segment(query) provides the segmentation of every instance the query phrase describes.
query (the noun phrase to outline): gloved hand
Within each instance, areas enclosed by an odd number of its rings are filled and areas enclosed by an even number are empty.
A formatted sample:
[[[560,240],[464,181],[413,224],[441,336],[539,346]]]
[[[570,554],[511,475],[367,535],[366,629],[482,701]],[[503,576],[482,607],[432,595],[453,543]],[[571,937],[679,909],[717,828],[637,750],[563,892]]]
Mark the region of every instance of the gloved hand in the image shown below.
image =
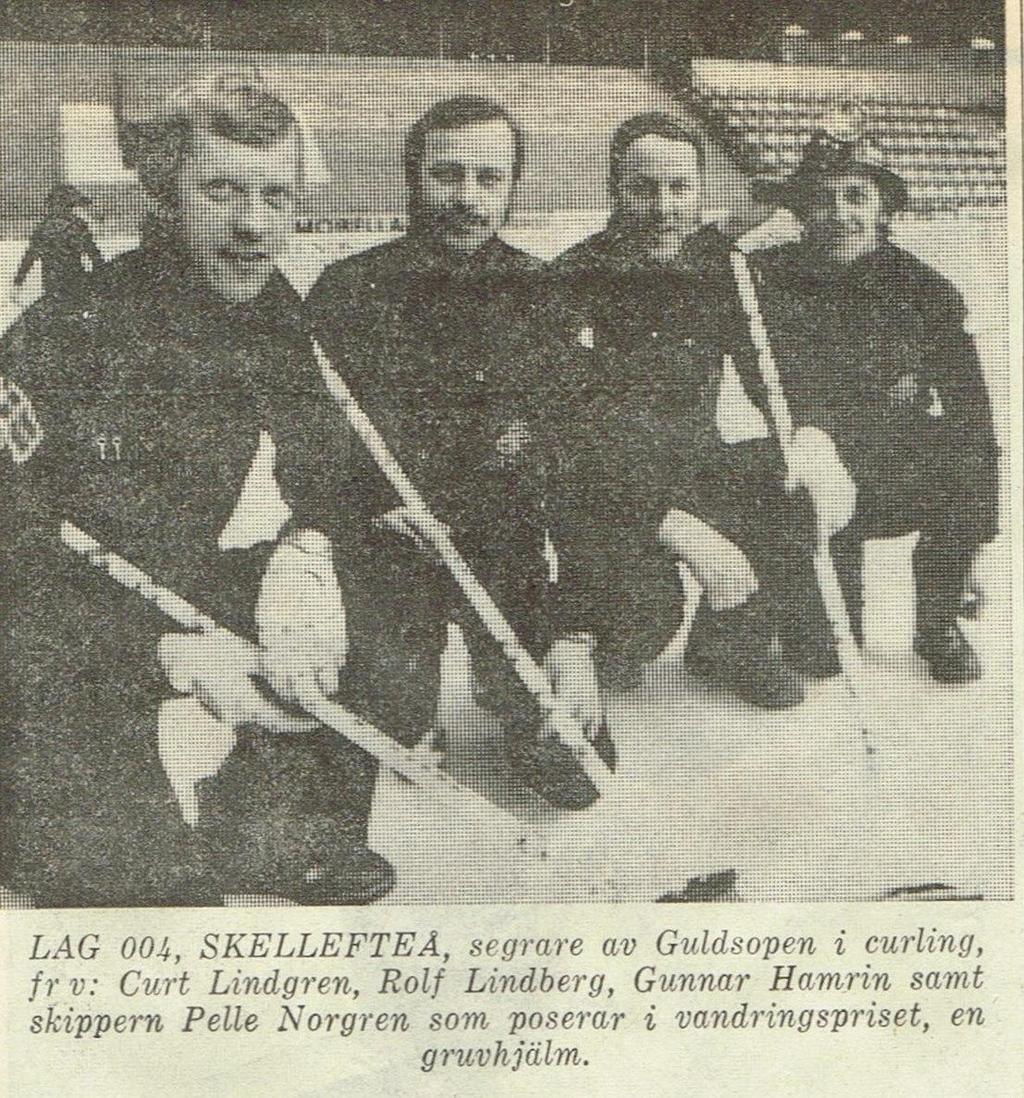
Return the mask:
[[[171,685],[177,692],[193,696],[220,722],[233,728],[248,723],[257,723],[276,732],[303,732],[315,726],[315,720],[292,716],[265,697],[251,678],[262,671],[261,655],[253,646],[224,630],[219,629],[209,634],[167,633],[158,644],[158,658]]]
[[[810,497],[815,514],[818,536],[826,540],[845,528],[853,518],[856,506],[856,486],[848,470],[840,457],[833,441],[827,433],[815,427],[800,427],[795,430],[786,456],[787,460],[786,490],[792,494],[803,489]]]
[[[554,692],[562,705],[564,712],[575,718],[583,727],[584,733],[591,736],[597,733],[601,725],[604,715],[597,674],[589,641],[582,639],[567,638],[555,641],[551,646],[544,661],[543,667],[551,681]]]
[[[348,647],[343,599],[334,569],[331,545],[325,535],[310,530],[298,530],[286,536],[272,554],[262,580],[256,606],[256,620],[264,676],[275,691],[286,701],[296,701],[298,684],[308,688],[311,684],[328,696],[338,692],[340,672],[345,663]]]

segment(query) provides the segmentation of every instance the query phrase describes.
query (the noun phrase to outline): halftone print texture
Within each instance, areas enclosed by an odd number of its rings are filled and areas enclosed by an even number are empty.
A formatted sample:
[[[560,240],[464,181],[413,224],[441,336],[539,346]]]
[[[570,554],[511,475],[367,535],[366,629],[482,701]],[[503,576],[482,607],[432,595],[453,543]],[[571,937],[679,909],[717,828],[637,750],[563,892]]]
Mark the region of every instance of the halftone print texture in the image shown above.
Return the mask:
[[[0,425],[4,729],[2,906],[1012,899],[1013,697],[1009,446],[1012,421],[1003,11],[989,1],[942,12],[912,3],[692,2],[359,3],[123,4],[8,2],[0,23]],[[379,431],[383,448],[368,452],[360,415]]]

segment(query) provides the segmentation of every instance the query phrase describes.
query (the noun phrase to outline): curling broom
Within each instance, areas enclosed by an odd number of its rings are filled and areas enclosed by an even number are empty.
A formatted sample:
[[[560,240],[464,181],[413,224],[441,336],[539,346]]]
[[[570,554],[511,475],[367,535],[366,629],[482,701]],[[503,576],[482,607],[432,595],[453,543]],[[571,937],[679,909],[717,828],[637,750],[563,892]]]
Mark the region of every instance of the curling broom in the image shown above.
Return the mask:
[[[830,549],[828,535],[819,525],[813,557],[813,567],[827,618],[836,644],[839,663],[848,691],[857,707],[857,717],[867,754],[872,757],[876,750],[869,734],[865,711],[867,694],[862,656],[853,634],[849,615]],[[740,301],[747,319],[751,338],[758,357],[759,371],[767,393],[768,408],[785,464],[789,469],[794,433],[792,417],[764,322],[756,290],[745,255],[740,250],[732,250],[730,259]]]
[[[387,735],[338,704],[311,690],[305,690],[298,699],[300,707],[322,724],[343,736],[387,767],[452,808],[461,811],[469,803],[493,816],[495,812],[508,814],[488,800],[442,771],[433,759],[415,750],[403,747]],[[159,584],[143,571],[118,554],[106,549],[96,540],[69,521],[63,521],[60,528],[60,538],[65,545],[128,590],[135,591],[183,628],[191,632],[210,633],[217,631],[227,634],[255,652],[257,647],[219,626],[215,620],[169,589]]]
[[[547,676],[520,641],[500,609],[477,578],[451,538],[446,528],[432,513],[423,498],[402,469],[379,433],[317,342],[313,339],[313,349],[329,392],[411,515],[417,527],[451,574],[490,635],[497,643],[525,686],[552,720],[553,729],[563,744],[573,752],[590,781],[602,795],[611,789],[611,774],[588,740],[581,725],[566,713],[556,698]]]

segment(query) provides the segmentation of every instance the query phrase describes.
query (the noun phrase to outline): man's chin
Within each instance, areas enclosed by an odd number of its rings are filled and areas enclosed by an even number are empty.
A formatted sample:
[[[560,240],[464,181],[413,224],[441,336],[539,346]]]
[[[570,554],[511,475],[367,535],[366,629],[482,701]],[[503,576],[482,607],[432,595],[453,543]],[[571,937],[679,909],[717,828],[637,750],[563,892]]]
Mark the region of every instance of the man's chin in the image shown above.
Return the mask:
[[[235,270],[226,271],[214,269],[208,272],[207,280],[212,290],[220,297],[233,304],[243,304],[257,298],[265,288],[273,270],[272,264],[267,262],[254,265],[252,271],[242,272]]]
[[[864,241],[851,242],[829,245],[824,251],[827,258],[836,264],[846,265],[854,262],[874,249]]]
[[[674,231],[651,233],[645,235],[642,245],[648,259],[657,262],[666,262],[674,259],[679,252],[686,238],[686,234]]]
[[[490,227],[453,227],[447,226],[439,229],[437,236],[442,245],[446,248],[455,252],[468,253],[474,252],[489,240],[495,234]]]

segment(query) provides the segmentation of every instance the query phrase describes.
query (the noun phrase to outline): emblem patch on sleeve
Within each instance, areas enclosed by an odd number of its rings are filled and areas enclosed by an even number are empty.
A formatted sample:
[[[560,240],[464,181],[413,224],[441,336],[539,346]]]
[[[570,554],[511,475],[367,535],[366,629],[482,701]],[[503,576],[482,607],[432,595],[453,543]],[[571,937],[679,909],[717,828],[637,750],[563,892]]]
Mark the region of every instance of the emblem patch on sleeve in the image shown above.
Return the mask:
[[[15,464],[22,464],[30,458],[43,439],[43,433],[30,400],[18,386],[0,377],[0,445],[9,451]]]

